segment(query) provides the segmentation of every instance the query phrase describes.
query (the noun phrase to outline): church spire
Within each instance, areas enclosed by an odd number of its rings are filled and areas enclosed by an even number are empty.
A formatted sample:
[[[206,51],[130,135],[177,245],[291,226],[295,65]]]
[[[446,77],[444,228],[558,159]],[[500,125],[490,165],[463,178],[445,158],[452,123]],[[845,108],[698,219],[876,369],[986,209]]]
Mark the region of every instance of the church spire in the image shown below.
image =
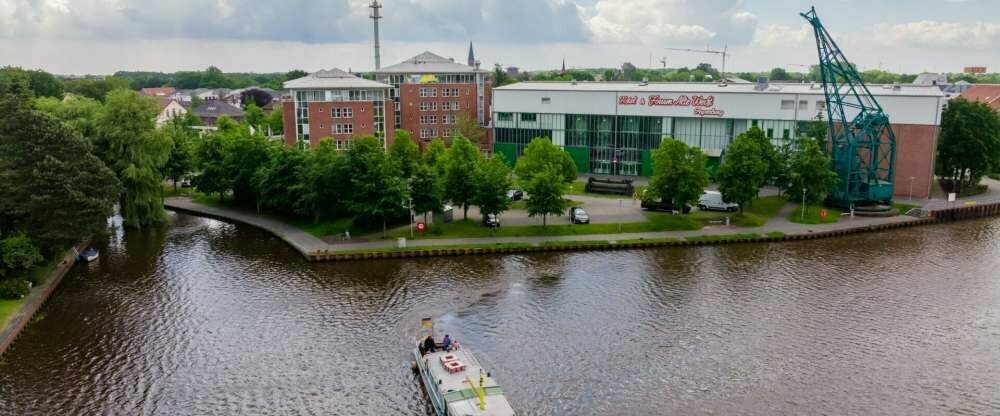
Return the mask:
[[[562,65],[561,74],[565,74],[566,72],[565,56],[562,61]]]
[[[470,41],[468,57],[468,66],[473,67],[475,67],[475,57],[473,47],[473,43]]]

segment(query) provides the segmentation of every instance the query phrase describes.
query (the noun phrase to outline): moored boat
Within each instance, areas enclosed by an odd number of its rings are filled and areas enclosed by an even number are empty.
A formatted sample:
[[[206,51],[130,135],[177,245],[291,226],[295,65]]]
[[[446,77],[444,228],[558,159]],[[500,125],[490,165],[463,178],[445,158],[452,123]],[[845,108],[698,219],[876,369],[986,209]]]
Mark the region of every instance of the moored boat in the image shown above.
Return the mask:
[[[77,259],[81,262],[91,262],[99,258],[99,253],[97,249],[91,247],[78,254]]]
[[[434,336],[433,325],[431,319],[423,319],[422,324],[424,333],[413,352],[415,361],[414,366],[438,416],[503,416],[516,415],[501,388],[489,371],[484,368],[472,352],[461,346],[448,349]],[[423,342],[429,336],[433,338],[435,345],[434,351],[424,351]]]

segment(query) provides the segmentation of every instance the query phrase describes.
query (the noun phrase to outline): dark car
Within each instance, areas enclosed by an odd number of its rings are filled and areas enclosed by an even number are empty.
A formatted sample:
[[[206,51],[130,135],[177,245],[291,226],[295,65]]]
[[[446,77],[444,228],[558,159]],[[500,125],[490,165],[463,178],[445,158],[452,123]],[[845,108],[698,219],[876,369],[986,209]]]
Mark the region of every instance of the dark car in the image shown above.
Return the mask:
[[[642,200],[641,205],[643,209],[654,211],[675,212],[680,212],[684,214],[688,214],[692,208],[690,204],[684,204],[680,209],[674,205],[671,199],[665,199],[667,198],[658,200],[652,199],[647,200],[647,199]]]
[[[487,214],[483,216],[482,223],[483,225],[488,227],[495,228],[500,226],[500,222],[499,217],[495,214]]]
[[[569,218],[573,224],[589,224],[590,220],[588,213],[580,207],[572,207],[569,211]]]
[[[509,200],[514,201],[518,201],[523,199],[524,195],[523,191],[515,189],[512,189],[507,192],[507,196]]]

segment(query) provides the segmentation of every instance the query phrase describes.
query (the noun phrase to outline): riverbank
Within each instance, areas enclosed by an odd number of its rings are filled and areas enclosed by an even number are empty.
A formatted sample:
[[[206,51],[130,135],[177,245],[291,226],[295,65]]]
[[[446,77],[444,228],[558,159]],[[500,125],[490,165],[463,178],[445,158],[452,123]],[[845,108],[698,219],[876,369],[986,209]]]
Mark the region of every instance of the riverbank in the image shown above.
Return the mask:
[[[1000,215],[1000,203],[961,205],[955,208],[922,211],[919,216],[898,216],[886,218],[845,217],[840,222],[823,224],[798,224],[787,220],[780,214],[765,226],[753,228],[740,228],[722,225],[706,227],[699,230],[555,236],[497,237],[409,240],[403,248],[397,247],[397,241],[385,241],[328,243],[294,226],[275,219],[227,207],[202,205],[182,196],[165,199],[165,206],[172,210],[247,224],[266,230],[289,244],[310,261],[336,261],[370,259],[465,255],[499,253],[518,253],[540,251],[590,250],[605,249],[613,250],[665,246],[691,246],[742,243],[794,241],[832,237],[856,233],[878,231],[969,218]]]
[[[27,297],[21,300],[11,301],[4,306],[9,309],[10,314],[0,314],[0,357],[4,354],[56,289],[64,276],[75,263],[77,251],[71,249],[61,258],[44,268],[51,269],[43,283],[33,288]]]

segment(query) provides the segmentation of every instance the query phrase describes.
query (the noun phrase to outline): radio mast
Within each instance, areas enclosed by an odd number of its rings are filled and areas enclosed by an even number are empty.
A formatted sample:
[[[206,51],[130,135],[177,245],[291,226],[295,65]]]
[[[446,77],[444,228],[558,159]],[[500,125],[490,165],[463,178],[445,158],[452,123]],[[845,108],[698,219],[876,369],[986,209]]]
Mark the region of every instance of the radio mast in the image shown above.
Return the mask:
[[[375,69],[380,70],[380,43],[379,24],[379,20],[382,19],[381,11],[382,5],[378,0],[372,0],[368,7],[371,8],[370,17],[373,21],[374,31],[374,55]]]

